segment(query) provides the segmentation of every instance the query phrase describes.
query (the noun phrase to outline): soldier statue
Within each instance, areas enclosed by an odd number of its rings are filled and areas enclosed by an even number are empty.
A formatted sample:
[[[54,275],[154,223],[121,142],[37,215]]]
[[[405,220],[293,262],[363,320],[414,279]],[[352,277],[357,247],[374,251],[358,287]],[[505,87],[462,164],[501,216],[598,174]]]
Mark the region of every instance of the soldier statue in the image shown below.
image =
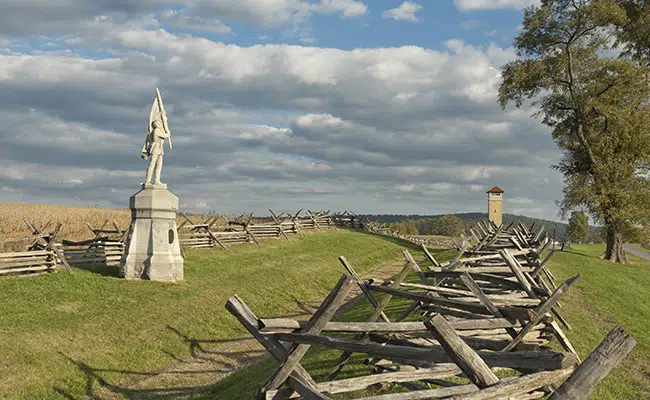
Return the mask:
[[[141,157],[146,160],[150,158],[145,180],[145,184],[150,184],[153,177],[154,179],[153,184],[161,184],[161,175],[163,160],[163,146],[166,138],[168,140],[170,149],[172,149],[171,136],[166,120],[167,120],[160,93],[157,88],[157,95],[152,106],[152,110],[150,114],[150,123],[146,140],[141,151]]]

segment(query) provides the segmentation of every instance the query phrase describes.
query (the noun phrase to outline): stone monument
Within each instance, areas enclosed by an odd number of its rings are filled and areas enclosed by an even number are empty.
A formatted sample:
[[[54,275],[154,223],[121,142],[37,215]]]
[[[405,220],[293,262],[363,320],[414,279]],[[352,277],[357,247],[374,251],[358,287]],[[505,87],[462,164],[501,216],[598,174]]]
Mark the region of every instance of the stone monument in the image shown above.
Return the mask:
[[[170,150],[172,149],[171,137],[166,115],[159,90],[157,89],[149,119],[148,132],[141,154],[142,159],[149,160],[145,181],[142,185],[142,189],[129,198],[132,218],[120,267],[120,277],[131,279],[142,279],[162,281],[178,281],[183,279],[183,265],[176,225],[176,218],[179,202],[178,197],[167,190],[167,185],[160,181],[163,158],[163,146],[167,138]]]

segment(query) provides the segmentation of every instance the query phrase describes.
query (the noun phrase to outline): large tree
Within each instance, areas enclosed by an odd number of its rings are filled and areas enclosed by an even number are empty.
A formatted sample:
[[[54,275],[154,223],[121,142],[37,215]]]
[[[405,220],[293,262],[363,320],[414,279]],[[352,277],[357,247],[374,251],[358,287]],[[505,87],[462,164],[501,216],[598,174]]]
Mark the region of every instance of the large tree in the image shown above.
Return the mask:
[[[588,238],[589,234],[589,221],[587,215],[580,211],[573,211],[570,218],[567,231],[567,235],[571,242],[580,243],[584,241]]]
[[[512,101],[519,108],[530,100],[530,105],[537,110],[533,116],[542,116],[542,123],[551,128],[552,137],[563,153],[560,164],[552,166],[565,175],[564,199],[559,203],[562,216],[572,209],[584,207],[594,219],[604,225],[607,245],[604,257],[614,262],[626,262],[622,235],[629,225],[647,217],[647,205],[650,198],[649,184],[646,177],[650,170],[650,93],[648,68],[640,57],[628,56],[613,50],[615,33],[633,25],[623,5],[623,0],[543,0],[541,6],[527,8],[524,12],[523,29],[514,42],[519,58],[502,67],[503,81],[499,90],[499,101],[503,109]],[[619,45],[628,40],[619,34]],[[632,53],[639,54],[632,45]]]

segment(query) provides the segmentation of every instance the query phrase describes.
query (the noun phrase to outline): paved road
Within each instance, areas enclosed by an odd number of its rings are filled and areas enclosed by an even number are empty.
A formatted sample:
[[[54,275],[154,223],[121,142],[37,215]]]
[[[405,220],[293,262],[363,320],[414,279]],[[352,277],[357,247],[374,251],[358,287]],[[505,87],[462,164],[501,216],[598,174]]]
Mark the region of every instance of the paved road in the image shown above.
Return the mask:
[[[628,244],[624,244],[624,247],[625,251],[631,254],[646,260],[650,261],[650,253],[644,250],[634,247],[633,246]]]

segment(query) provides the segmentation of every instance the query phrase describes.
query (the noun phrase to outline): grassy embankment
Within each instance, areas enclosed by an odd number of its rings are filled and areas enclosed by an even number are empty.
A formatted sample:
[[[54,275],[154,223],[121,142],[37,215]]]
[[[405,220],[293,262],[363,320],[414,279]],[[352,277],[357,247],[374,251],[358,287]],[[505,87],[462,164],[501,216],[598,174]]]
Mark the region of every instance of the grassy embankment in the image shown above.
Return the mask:
[[[186,263],[186,280],[178,284],[126,281],[115,278],[116,268],[93,271],[78,270],[71,276],[62,273],[25,279],[15,278],[0,280],[0,384],[0,398],[77,398],[93,393],[101,385],[118,385],[125,380],[143,376],[189,354],[187,338],[204,338],[217,342],[244,335],[241,326],[222,308],[228,297],[237,292],[259,316],[279,316],[295,310],[297,300],[310,301],[324,296],[343,271],[335,258],[344,254],[361,273],[390,260],[400,260],[402,244],[371,235],[344,232],[319,234],[291,241],[266,241],[262,247],[236,246],[228,253],[217,250],[191,252]],[[650,305],[647,301],[647,289],[650,285],[650,263],[633,258],[633,264],[624,267],[597,259],[603,246],[577,246],[570,252],[559,252],[550,266],[560,280],[579,273],[583,276],[564,299],[562,312],[575,329],[567,333],[583,358],[601,341],[614,324],[621,324],[639,342],[632,354],[602,382],[593,399],[637,399],[650,397]],[[275,363],[268,359],[236,373],[206,390],[200,398],[248,399],[275,367]],[[317,380],[322,380],[339,353],[335,351],[310,351],[303,363]],[[339,320],[365,320],[370,310],[364,303],[335,318]],[[341,378],[352,376],[367,368],[359,362],[364,358],[357,355],[355,365],[345,371]],[[391,302],[389,315],[400,309],[399,302]]]
[[[564,280],[579,273],[583,276],[563,299],[561,312],[574,329],[566,333],[583,359],[599,344],[614,325],[618,324],[628,331],[638,342],[632,353],[602,381],[591,398],[597,400],[650,399],[650,303],[647,298],[650,285],[650,264],[630,255],[633,262],[629,265],[614,265],[597,257],[605,251],[602,245],[574,245],[572,252],[557,252],[550,267],[558,280]],[[232,375],[219,383],[199,398],[215,398],[232,400],[249,399],[277,366],[274,361],[267,359]],[[317,381],[325,380],[327,372],[332,368],[340,352],[312,349],[302,363]],[[360,305],[340,316],[336,320],[366,320],[370,312],[368,305]],[[368,367],[362,364],[363,356],[355,357],[355,363],[336,379],[368,374]],[[389,316],[399,314],[400,302],[392,299]],[[400,390],[393,385],[391,390]]]
[[[325,295],[344,271],[336,259],[340,255],[345,255],[361,273],[387,262],[403,259],[400,249],[404,246],[390,239],[367,234],[343,231],[311,235],[286,241],[265,241],[261,247],[240,245],[226,252],[217,249],[189,251],[185,266],[185,281],[175,284],[123,280],[116,277],[117,268],[107,268],[97,271],[76,270],[73,275],[61,273],[30,278],[9,278],[0,280],[0,398],[13,399],[81,398],[92,394],[101,385],[118,385],[125,380],[141,377],[191,353],[186,338],[202,338],[217,342],[243,335],[243,328],[224,308],[225,301],[235,293],[241,295],[255,311],[263,315],[282,315],[296,310],[296,301],[312,301]]]

